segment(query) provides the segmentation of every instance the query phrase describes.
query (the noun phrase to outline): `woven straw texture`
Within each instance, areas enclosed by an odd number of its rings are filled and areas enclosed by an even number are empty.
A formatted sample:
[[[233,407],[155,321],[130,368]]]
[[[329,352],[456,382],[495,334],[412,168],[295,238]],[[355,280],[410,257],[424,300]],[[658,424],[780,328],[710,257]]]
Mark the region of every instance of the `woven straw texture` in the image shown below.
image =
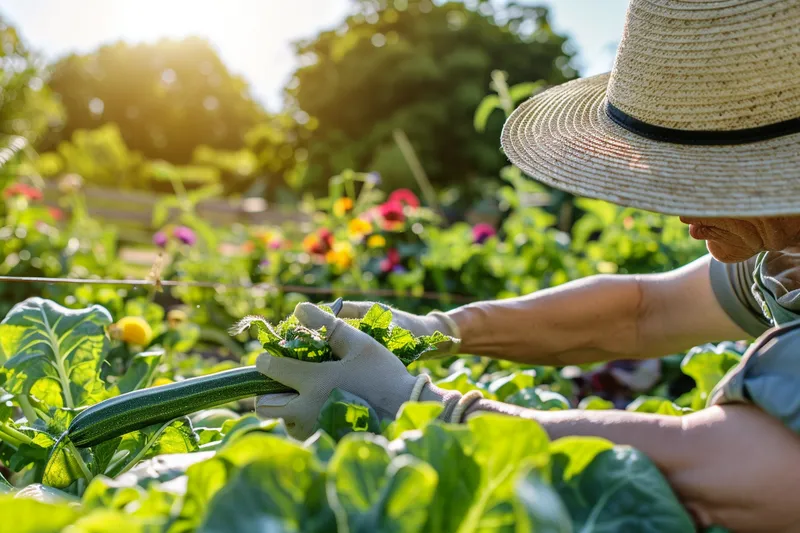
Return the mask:
[[[633,117],[655,125],[677,129],[724,131],[751,128],[800,117],[800,0],[703,1],[695,0],[632,0],[613,72],[564,84],[533,97],[514,112],[503,130],[502,145],[510,160],[531,177],[571,193],[663,213],[692,216],[763,216],[800,214],[800,133],[755,143],[721,146],[685,145],[647,140],[613,123],[605,114],[606,99]]]

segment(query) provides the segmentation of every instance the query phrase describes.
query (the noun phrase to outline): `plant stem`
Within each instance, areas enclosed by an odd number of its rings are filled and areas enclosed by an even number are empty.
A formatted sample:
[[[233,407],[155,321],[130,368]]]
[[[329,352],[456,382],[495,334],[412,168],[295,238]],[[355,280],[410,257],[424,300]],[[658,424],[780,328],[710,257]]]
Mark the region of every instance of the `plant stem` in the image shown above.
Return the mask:
[[[67,446],[70,451],[73,455],[77,462],[87,482],[90,482],[93,478],[92,474],[85,463],[79,451],[72,442],[67,442]]]
[[[15,442],[9,442],[17,447],[21,444],[32,444],[32,439],[23,433],[8,425],[0,422],[0,438],[7,437],[3,440]]]
[[[17,398],[20,406],[27,420],[27,424],[33,424],[39,418],[29,400],[27,395],[21,395]]]
[[[58,340],[54,330],[52,328],[47,317],[46,313],[42,312],[42,317],[52,346],[56,369],[62,386],[62,392],[64,395],[65,402],[68,408],[74,408],[74,403],[69,385],[71,385],[65,371],[64,362],[61,357]]]
[[[128,471],[135,466],[158,439],[165,430],[171,425],[174,420],[172,420],[162,425],[159,429],[153,436],[131,460],[125,466],[116,476],[118,476]]]

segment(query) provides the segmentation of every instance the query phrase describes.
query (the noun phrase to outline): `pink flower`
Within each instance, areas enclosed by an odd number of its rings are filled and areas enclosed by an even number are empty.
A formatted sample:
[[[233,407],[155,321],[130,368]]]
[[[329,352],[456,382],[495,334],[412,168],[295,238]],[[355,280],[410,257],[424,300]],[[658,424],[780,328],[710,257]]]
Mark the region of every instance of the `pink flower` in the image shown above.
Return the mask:
[[[420,206],[420,202],[416,195],[411,190],[403,188],[405,189],[398,189],[392,192],[389,197],[387,203],[395,203],[404,204],[415,209]]]
[[[382,226],[384,229],[391,230],[397,229],[402,226],[402,225],[405,220],[405,216],[403,212],[403,205],[398,202],[387,201],[387,202],[378,206],[378,212],[382,220]]]
[[[478,244],[482,244],[488,239],[496,235],[496,230],[490,225],[486,223],[477,223],[472,229],[473,239],[474,243]]]
[[[392,248],[387,251],[387,256],[381,261],[380,266],[382,272],[387,273],[393,271],[395,271],[396,267],[400,267],[401,258],[398,249]]]
[[[191,229],[185,226],[176,226],[173,231],[173,236],[184,244],[190,246],[194,245],[197,239],[195,232]]]
[[[166,234],[162,231],[158,231],[160,232],[155,233],[153,237],[153,244],[160,248],[165,248],[167,244],[168,238]]]

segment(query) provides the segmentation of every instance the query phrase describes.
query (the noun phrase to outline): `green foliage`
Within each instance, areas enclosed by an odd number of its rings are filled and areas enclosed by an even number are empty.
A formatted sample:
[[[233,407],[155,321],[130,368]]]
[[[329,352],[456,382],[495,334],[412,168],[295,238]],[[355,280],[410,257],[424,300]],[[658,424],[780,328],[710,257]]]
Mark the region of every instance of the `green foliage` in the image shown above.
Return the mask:
[[[129,45],[122,42],[106,45],[91,53],[83,55],[71,54],[54,64],[50,86],[64,103],[69,119],[64,129],[47,140],[43,150],[55,148],[59,142],[71,138],[76,130],[91,129],[110,123],[117,124],[126,145],[150,159],[161,159],[178,164],[189,163],[197,146],[204,145],[222,149],[238,149],[245,133],[263,117],[263,112],[249,95],[245,81],[229,72],[209,43],[199,38],[187,38],[181,41],[163,40],[154,44]]]
[[[10,311],[0,324],[0,334],[3,338],[4,352],[13,355],[4,363],[3,370],[7,377],[5,385],[6,390],[15,394],[35,394],[40,383],[44,386],[54,382],[58,385],[61,397],[57,406],[74,407],[93,403],[102,397],[103,385],[99,378],[100,369],[108,346],[104,328],[112,323],[111,317],[103,307],[95,306],[80,311],[67,309],[47,300],[32,298],[18,305]]]
[[[63,118],[63,109],[45,82],[46,75],[41,59],[28,48],[15,28],[0,15],[0,143],[4,144],[8,137],[20,136],[32,142],[38,139],[46,130],[59,125]]]
[[[409,168],[394,141],[393,132],[401,129],[411,140],[424,168],[433,182],[439,186],[481,176],[495,176],[506,160],[497,148],[501,117],[490,117],[482,134],[471,129],[474,110],[480,104],[494,69],[506,71],[511,85],[538,79],[556,85],[576,75],[569,66],[570,54],[564,51],[565,38],[552,32],[545,9],[514,3],[495,8],[488,2],[480,2],[480,9],[473,9],[459,2],[436,3],[424,0],[396,3],[384,0],[357,2],[357,13],[347,18],[341,29],[326,31],[311,39],[297,43],[296,53],[307,62],[297,70],[287,92],[298,107],[314,119],[317,126],[307,143],[309,169],[308,180],[319,184],[322,178],[349,168],[363,168],[379,172],[391,189],[411,184]],[[533,87],[520,85],[518,97]]]

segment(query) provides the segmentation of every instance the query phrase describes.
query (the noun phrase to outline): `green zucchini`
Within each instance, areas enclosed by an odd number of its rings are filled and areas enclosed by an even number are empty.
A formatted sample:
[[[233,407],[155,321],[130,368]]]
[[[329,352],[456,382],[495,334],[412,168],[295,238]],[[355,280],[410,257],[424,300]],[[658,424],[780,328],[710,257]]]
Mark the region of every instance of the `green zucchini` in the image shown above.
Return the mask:
[[[206,409],[253,396],[293,391],[294,390],[266,377],[253,366],[249,366],[197,377],[156,387],[132,391],[101,402],[84,410],[73,419],[66,433],[74,445],[82,448],[89,447],[151,425],[162,423]]]

